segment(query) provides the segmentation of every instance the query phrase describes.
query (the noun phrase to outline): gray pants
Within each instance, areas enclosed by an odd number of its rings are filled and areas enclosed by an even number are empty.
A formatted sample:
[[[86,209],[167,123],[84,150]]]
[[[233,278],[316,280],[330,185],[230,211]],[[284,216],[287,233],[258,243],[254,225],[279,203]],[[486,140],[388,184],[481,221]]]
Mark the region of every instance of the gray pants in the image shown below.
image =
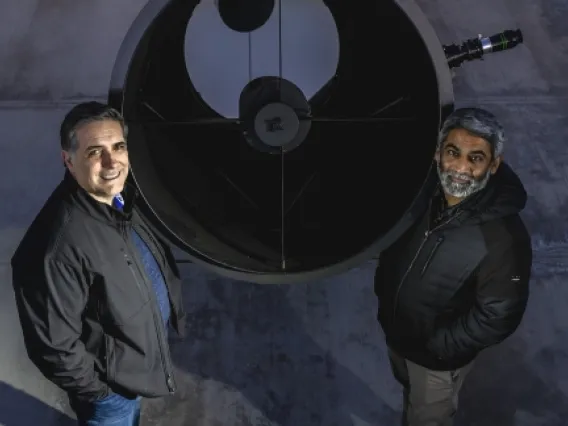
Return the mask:
[[[452,426],[454,417],[458,406],[458,394],[464,379],[471,369],[473,362],[460,369],[452,371],[435,371],[424,368],[401,357],[389,349],[389,357],[394,376],[403,385],[403,413],[402,426]]]

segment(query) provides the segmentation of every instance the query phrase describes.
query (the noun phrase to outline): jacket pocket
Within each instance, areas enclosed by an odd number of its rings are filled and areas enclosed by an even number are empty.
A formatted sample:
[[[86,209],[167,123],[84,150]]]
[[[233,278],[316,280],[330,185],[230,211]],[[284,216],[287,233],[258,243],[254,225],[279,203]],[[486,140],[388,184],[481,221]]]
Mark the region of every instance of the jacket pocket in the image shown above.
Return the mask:
[[[137,272],[137,268],[133,260],[128,254],[124,253],[124,258],[130,272],[132,279],[136,286],[143,300],[147,300],[146,298],[147,296],[143,284],[140,280],[143,279],[140,275],[143,272]]]
[[[436,241],[428,256],[424,265],[421,271],[421,276],[422,278],[425,274],[436,252],[441,244],[444,240],[444,237],[440,236],[436,239]]]
[[[115,376],[115,368],[114,345],[114,340],[110,335],[104,334],[105,348],[105,363],[107,379],[110,382],[114,382]]]
[[[99,307],[101,321],[108,325],[123,325],[127,323],[145,307],[150,301],[149,294],[144,285],[138,281],[143,278],[136,274],[135,269],[136,265],[129,265],[125,260],[126,256],[122,259],[118,257],[114,263],[106,263],[101,267],[100,272],[102,287],[98,296],[100,298]]]

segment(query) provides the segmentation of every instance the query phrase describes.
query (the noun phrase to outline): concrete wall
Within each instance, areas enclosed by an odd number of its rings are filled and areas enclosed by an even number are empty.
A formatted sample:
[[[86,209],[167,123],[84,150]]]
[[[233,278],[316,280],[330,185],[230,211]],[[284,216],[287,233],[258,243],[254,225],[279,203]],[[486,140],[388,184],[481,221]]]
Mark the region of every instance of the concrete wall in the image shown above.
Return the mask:
[[[0,77],[0,98],[10,100],[18,99],[25,100],[55,100],[106,95],[113,65],[121,42],[135,17],[146,2],[142,0],[100,0],[93,2],[79,2],[71,0],[25,0],[13,1],[5,0],[0,7],[0,60],[3,65]]]
[[[194,266],[185,266],[187,309],[191,317],[187,341],[173,343],[173,352],[179,367],[181,390],[176,396],[145,405],[146,424],[175,426],[252,425],[306,425],[341,426],[398,424],[401,390],[390,375],[383,341],[375,320],[376,303],[371,286],[373,267],[371,263],[343,275],[307,285],[283,286],[261,286],[229,281]],[[506,156],[524,180],[531,198],[524,215],[535,240],[535,261],[530,306],[520,330],[503,344],[484,353],[464,389],[460,415],[461,425],[508,426],[563,426],[568,415],[568,317],[566,313],[568,266],[566,213],[568,189],[568,78],[568,7],[565,0],[420,0],[421,6],[432,21],[443,44],[519,26],[525,34],[525,44],[511,52],[488,56],[486,60],[468,64],[456,72],[456,95],[459,105],[482,105],[494,111],[505,124],[509,137]],[[16,243],[62,174],[57,145],[57,129],[64,112],[78,99],[105,96],[115,55],[125,32],[145,1],[139,0],[80,2],[69,0],[21,0],[0,5],[0,200],[0,287],[0,426],[72,425],[66,399],[49,383],[45,381],[27,359],[16,314],[10,282],[9,260]]]

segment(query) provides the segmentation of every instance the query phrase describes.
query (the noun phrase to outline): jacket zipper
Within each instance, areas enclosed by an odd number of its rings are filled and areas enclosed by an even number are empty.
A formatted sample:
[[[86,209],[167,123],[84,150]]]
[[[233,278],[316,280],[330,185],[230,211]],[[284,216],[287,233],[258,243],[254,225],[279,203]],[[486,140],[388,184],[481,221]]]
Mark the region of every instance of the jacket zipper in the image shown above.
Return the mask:
[[[128,254],[129,253],[124,252],[124,257],[130,270],[131,270],[133,276],[134,276],[137,287],[140,293],[143,295],[145,294],[144,291],[141,286],[136,277],[136,275],[133,264],[134,262]]]
[[[403,284],[422,250],[430,235],[437,230],[448,224],[458,217],[462,211],[458,212],[446,221],[433,228],[426,231],[419,247],[409,266],[400,281],[395,294],[393,311],[391,319],[391,326],[393,326],[395,322],[399,295]],[[431,254],[422,272],[425,272],[425,269],[434,254]],[[437,245],[442,242],[440,241]],[[437,249],[437,246],[436,247],[433,249]]]
[[[160,353],[160,357],[166,378],[166,384],[171,395],[176,391],[176,387],[169,363],[164,354],[166,352],[167,342],[166,343],[163,328],[165,327],[158,326],[157,316],[160,320],[158,324],[162,325],[161,316],[156,313],[157,305],[157,301],[152,297],[147,285],[145,287],[146,292],[155,303],[152,303],[152,313],[156,332],[158,336]],[[133,273],[134,279],[140,291],[143,291],[133,268],[134,261],[130,260],[129,266]],[[127,248],[129,248],[130,240],[126,227],[123,227],[123,234]],[[144,277],[144,275],[136,263],[136,268],[141,276]],[[131,256],[133,260],[135,258]]]
[[[169,346],[164,331],[164,327],[156,327],[160,330],[158,332],[163,345],[164,350],[168,355],[164,361],[166,369],[166,380],[170,393],[174,393],[176,386],[173,376],[170,372],[171,370],[169,362]],[[163,278],[167,290],[169,295],[170,292],[164,271],[158,261],[158,253],[153,252],[150,245],[145,242],[154,258],[155,258]],[[134,232],[135,230],[143,240],[142,233],[148,236],[157,250],[160,247],[158,242],[153,237],[150,232],[145,231],[141,233],[137,231],[135,226],[133,225]],[[171,304],[168,296],[168,301],[174,315],[178,316],[178,313],[173,303]],[[161,315],[156,313],[154,308],[154,319],[156,324],[156,314],[160,320],[160,325],[163,323]],[[164,259],[164,263],[168,261]],[[157,302],[153,305],[157,306]]]
[[[420,276],[423,277],[431,261],[439,246],[440,246],[444,239],[441,235],[436,241],[436,242],[429,255],[421,271],[421,272]]]

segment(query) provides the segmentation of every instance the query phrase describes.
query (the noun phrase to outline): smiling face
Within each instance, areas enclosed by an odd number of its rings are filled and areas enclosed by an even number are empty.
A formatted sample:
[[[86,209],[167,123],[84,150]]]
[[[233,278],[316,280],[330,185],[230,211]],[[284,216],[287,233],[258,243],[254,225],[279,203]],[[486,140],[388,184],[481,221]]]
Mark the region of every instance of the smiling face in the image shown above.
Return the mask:
[[[493,157],[491,145],[486,140],[463,129],[452,129],[436,153],[435,158],[438,165],[438,173],[445,196],[449,206],[455,205],[471,195],[485,188],[491,175],[496,172],[501,161],[501,157]]]
[[[123,190],[126,179],[128,175],[129,165],[128,153],[125,138],[121,124],[117,121],[109,119],[91,121],[78,127],[75,133],[76,143],[76,151],[62,151],[64,161],[70,172],[77,181],[79,185],[98,201],[111,205],[113,198]]]

